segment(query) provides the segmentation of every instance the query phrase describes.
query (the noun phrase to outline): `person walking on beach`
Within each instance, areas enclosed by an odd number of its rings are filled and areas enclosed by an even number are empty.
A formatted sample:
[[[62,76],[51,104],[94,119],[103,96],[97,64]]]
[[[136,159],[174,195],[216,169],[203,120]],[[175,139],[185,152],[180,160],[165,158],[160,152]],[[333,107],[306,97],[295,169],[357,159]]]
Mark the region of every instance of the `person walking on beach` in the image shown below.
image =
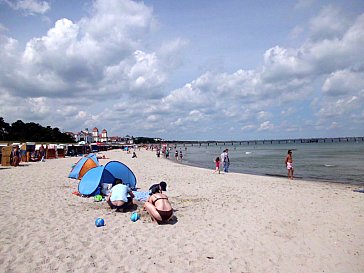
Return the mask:
[[[288,174],[288,179],[289,179],[293,180],[293,176],[294,172],[293,163],[292,151],[290,150],[288,150],[287,156],[285,158],[285,164],[287,168]]]
[[[177,162],[178,160],[178,150],[176,149],[175,154],[175,158]]]
[[[214,173],[218,172],[220,175],[220,157],[216,157],[215,162],[214,160],[215,164],[215,168],[216,166]]]
[[[220,158],[222,159],[220,159],[222,163],[224,173],[228,173],[228,169],[229,169],[230,162],[228,154],[228,149],[225,149],[221,155]]]

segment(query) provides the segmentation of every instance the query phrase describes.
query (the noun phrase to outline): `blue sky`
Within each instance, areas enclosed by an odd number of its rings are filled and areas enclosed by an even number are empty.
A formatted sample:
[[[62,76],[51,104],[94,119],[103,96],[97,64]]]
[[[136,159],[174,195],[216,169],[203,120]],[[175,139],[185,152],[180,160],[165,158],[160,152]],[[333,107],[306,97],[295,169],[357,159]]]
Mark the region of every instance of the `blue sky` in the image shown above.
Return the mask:
[[[107,129],[110,135],[125,135],[159,137],[171,140],[235,140],[315,137],[364,136],[364,1],[320,1],[310,0],[288,1],[181,1],[149,0],[143,1],[115,0],[84,1],[34,0],[0,0],[0,55],[2,62],[0,69],[0,116],[10,123],[20,119],[75,132],[85,128]]]

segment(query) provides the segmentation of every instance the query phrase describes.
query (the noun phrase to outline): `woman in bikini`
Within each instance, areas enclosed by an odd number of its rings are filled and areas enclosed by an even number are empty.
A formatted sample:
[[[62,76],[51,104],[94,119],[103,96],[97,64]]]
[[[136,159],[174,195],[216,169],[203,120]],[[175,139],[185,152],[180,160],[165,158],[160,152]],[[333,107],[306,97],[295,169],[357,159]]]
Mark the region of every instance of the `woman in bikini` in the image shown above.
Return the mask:
[[[154,222],[155,220],[158,224],[171,218],[173,214],[173,210],[167,196],[163,194],[159,186],[157,187],[153,187],[151,190],[151,195],[145,203],[144,208],[149,214],[152,218]]]

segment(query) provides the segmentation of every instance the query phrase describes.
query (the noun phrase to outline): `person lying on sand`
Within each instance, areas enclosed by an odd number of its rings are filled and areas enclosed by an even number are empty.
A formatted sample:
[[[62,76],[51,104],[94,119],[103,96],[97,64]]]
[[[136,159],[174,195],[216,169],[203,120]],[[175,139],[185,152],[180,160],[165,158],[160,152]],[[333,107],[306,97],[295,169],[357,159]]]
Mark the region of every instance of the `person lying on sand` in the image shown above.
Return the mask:
[[[172,217],[173,213],[173,210],[167,196],[163,194],[158,184],[158,187],[152,187],[151,191],[150,196],[147,200],[144,205],[144,208],[152,218],[153,221],[158,223],[159,224],[168,220]]]

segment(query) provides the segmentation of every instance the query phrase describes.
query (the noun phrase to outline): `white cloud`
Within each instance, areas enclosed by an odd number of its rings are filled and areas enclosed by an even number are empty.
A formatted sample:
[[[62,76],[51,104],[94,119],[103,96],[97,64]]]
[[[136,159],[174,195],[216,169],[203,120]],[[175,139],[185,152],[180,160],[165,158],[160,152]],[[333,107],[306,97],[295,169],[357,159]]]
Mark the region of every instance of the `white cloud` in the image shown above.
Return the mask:
[[[20,10],[24,12],[26,14],[33,15],[37,13],[39,14],[43,14],[50,10],[51,7],[49,2],[45,1],[31,0],[14,0],[16,1],[5,0],[6,3],[12,8],[16,10]]]
[[[320,118],[324,119],[341,117],[347,121],[345,122],[350,122],[350,116],[358,110],[362,109],[364,104],[364,92],[362,92],[359,97],[357,96],[351,96],[334,100],[326,100],[320,103],[320,109],[317,114]]]
[[[50,114],[51,110],[51,109],[47,103],[47,99],[43,97],[38,97],[40,98],[32,98],[28,99],[29,103],[31,106],[31,111],[34,113],[40,114],[41,116],[45,114]]]
[[[261,111],[257,113],[257,119],[260,120],[266,120],[271,117],[271,114],[265,111]]]
[[[333,121],[330,126],[330,129],[335,129],[339,128],[339,124],[337,122]]]
[[[313,68],[312,66],[305,58],[307,55],[303,49],[287,49],[277,46],[267,50],[264,55],[264,65],[263,76],[266,81],[275,81],[286,80],[287,77],[304,77],[308,75],[312,72]]]
[[[82,119],[86,117],[87,115],[88,114],[84,111],[79,111],[76,117],[77,118],[81,118]]]
[[[59,96],[69,96],[80,97],[90,93],[95,96],[116,95],[120,96],[124,93],[132,93],[136,90],[144,91],[139,95],[151,97],[161,95],[161,86],[165,80],[165,76],[157,54],[153,52],[148,53],[138,48],[142,48],[140,41],[146,36],[152,28],[153,22],[152,10],[143,4],[125,0],[121,1],[113,0],[106,1],[95,1],[90,17],[84,17],[77,23],[65,18],[58,20],[45,36],[38,38],[34,38],[28,42],[23,53],[22,62],[15,66],[13,60],[8,61],[14,65],[11,75],[15,78],[9,78],[13,93],[21,95],[52,97]],[[9,42],[3,43],[6,47],[2,54],[13,52],[6,48],[11,46],[11,38],[7,38]],[[20,59],[18,55],[13,59]]]
[[[144,53],[146,52],[139,51],[135,51],[134,55],[136,62],[130,69],[128,74],[131,84],[132,89],[139,89],[150,90],[154,87],[160,86],[165,80],[165,76],[158,68],[158,61],[157,57],[155,53],[149,54]]]
[[[191,83],[187,84],[183,87],[179,89],[174,90],[168,95],[162,99],[162,104],[169,109],[173,109],[176,110],[182,107],[188,109],[192,109],[200,107],[203,108],[209,100],[208,93],[201,91],[197,82],[198,80]]]
[[[290,32],[290,36],[292,39],[296,39],[297,38],[304,33],[304,28],[301,26],[297,26]]]
[[[346,30],[349,25],[349,21],[341,10],[333,6],[329,5],[322,8],[318,16],[310,20],[310,26],[311,38],[314,40],[322,40],[327,39],[340,38]],[[337,19],[340,18],[340,20]]]
[[[364,13],[351,22],[335,8],[325,7],[316,18],[310,21],[311,36],[297,48],[286,48],[280,44],[268,49],[264,53],[262,66],[251,70],[239,69],[229,73],[205,72],[173,90],[165,89],[172,75],[183,64],[187,46],[193,46],[194,41],[178,37],[162,42],[154,48],[150,46],[150,37],[155,29],[156,23],[152,9],[140,2],[121,0],[94,1],[89,16],[74,22],[66,18],[57,20],[55,24],[45,35],[31,39],[26,45],[25,49],[21,49],[16,39],[0,34],[0,56],[3,64],[0,69],[0,112],[6,119],[43,120],[61,128],[65,119],[70,129],[97,126],[101,124],[109,129],[127,133],[125,124],[133,124],[132,129],[136,134],[154,134],[158,132],[172,134],[178,125],[178,133],[227,131],[231,128],[238,128],[246,134],[267,133],[283,128],[289,132],[301,132],[304,126],[318,128],[346,128],[342,117],[351,117],[356,120],[363,116],[364,94],[364,59]],[[16,105],[19,100],[23,101],[18,115],[14,115],[8,105]],[[308,116],[318,120],[314,125],[304,119]],[[287,124],[287,117],[296,125]],[[336,22],[332,21],[336,14]]]
[[[281,114],[292,119],[302,114],[297,106],[303,101],[312,99],[315,81],[320,79],[328,71],[337,71],[335,66],[328,66],[324,71],[320,72],[322,61],[316,54],[316,49],[320,44],[319,40],[315,43],[309,42],[296,49],[285,49],[277,46],[266,52],[264,67],[260,70],[239,70],[231,74],[207,72],[184,86],[172,91],[161,100],[157,107],[144,104],[137,104],[137,108],[143,109],[146,113],[158,115],[160,121],[164,124],[164,128],[173,130],[174,126],[179,126],[181,131],[192,126],[206,127],[217,119],[225,119],[238,124],[239,128],[246,132],[254,130],[263,131],[270,131],[278,127],[274,125],[273,119],[277,119],[277,116],[271,114],[267,109],[274,107],[282,107]],[[317,115],[323,117],[326,110],[333,109],[328,101],[317,100],[317,107],[321,107]],[[334,105],[342,108],[340,114],[351,109],[346,106],[353,105],[356,101],[344,100],[339,100]],[[356,27],[351,27],[343,36],[343,40],[322,41],[322,43],[345,44],[344,37],[349,36],[349,32]],[[299,126],[292,127],[280,126],[287,131],[301,131]],[[251,125],[252,121],[257,123],[262,120],[259,126]],[[149,125],[149,129],[156,129],[158,125]],[[348,49],[342,54],[347,55],[351,54]],[[329,90],[328,79],[324,89]],[[290,102],[289,107],[286,107],[286,102]],[[358,41],[353,42],[352,49]],[[331,82],[335,78],[333,73]],[[344,62],[343,67],[348,66]],[[278,119],[279,123],[284,122]]]
[[[274,81],[285,80],[289,77],[300,78],[325,74],[351,66],[357,66],[363,63],[364,48],[360,45],[364,43],[364,32],[361,30],[364,29],[364,14],[361,14],[349,28],[346,28],[346,32],[336,31],[336,36],[331,38],[321,37],[321,40],[312,41],[308,41],[300,47],[296,49],[292,48],[288,49],[276,46],[267,50],[264,55],[264,65],[263,78],[267,81]],[[344,22],[339,17],[334,20],[339,24]]]
[[[188,116],[187,119],[193,121],[193,122],[197,122],[203,118],[204,116],[205,115],[198,110],[193,110],[191,111],[190,111]]]
[[[334,96],[356,94],[360,91],[364,90],[364,71],[360,72],[347,70],[339,70],[341,71],[336,71],[330,74],[326,79],[323,85],[322,89],[325,95]]]
[[[258,131],[265,131],[274,129],[274,125],[269,121],[264,121],[266,122],[261,123],[258,129]]]
[[[251,131],[256,129],[256,126],[254,125],[249,124],[241,127],[241,131]]]
[[[179,67],[183,62],[182,58],[183,56],[182,52],[183,50],[189,43],[188,41],[180,38],[177,38],[171,41],[164,42],[158,50],[157,53],[160,58],[162,63],[165,67],[166,71],[168,69],[175,69]]]
[[[157,115],[151,115],[147,117],[146,121],[149,122],[154,122],[158,121],[158,119]]]
[[[297,111],[297,109],[293,107],[287,107],[289,108],[285,108],[281,111],[281,115],[284,117],[288,117],[294,115]]]

